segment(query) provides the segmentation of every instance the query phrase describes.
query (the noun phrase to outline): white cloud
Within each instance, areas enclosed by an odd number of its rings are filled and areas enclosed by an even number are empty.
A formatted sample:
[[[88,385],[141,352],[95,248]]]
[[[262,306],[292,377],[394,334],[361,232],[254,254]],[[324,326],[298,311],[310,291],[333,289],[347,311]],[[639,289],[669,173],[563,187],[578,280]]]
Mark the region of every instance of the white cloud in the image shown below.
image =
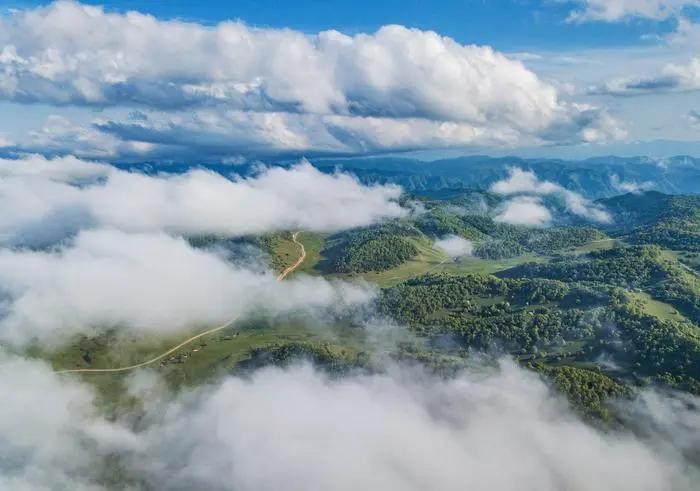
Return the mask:
[[[612,175],[611,179],[611,183],[614,188],[620,192],[637,194],[650,189],[654,188],[654,183],[650,181],[639,182],[629,181],[624,181],[620,179],[618,175]]]
[[[191,404],[175,408],[163,418],[156,414],[146,435],[148,453],[156,458],[141,461],[150,482],[159,488],[238,489],[348,490],[361,489],[405,490],[435,489],[550,490],[691,489],[691,476],[683,476],[683,466],[656,452],[654,448],[626,436],[601,434],[575,420],[534,376],[506,363],[497,374],[466,373],[453,380],[434,379],[417,372],[396,371],[388,375],[362,376],[329,380],[306,367],[283,371],[272,369],[257,373],[251,380],[230,378],[210,393]]]
[[[95,414],[94,397],[89,387],[78,382],[52,374],[50,368],[42,363],[26,360],[10,355],[0,350],[0,391],[11,396],[6,398],[0,410],[0,488],[24,491],[40,491],[50,489],[69,489],[79,491],[96,491],[103,488],[98,485],[97,455],[104,455],[111,452],[118,453],[126,448],[133,448],[137,443],[134,436],[122,426],[108,422]]]
[[[435,241],[434,246],[452,258],[456,258],[472,254],[474,246],[471,241],[455,235],[449,235]]]
[[[594,95],[598,94],[628,96],[658,93],[687,92],[700,90],[700,57],[698,53],[700,46],[700,26],[692,21],[681,17],[675,30],[661,39],[661,44],[655,49],[650,49],[634,54],[635,59],[641,63],[621,63],[622,68],[626,68],[623,75],[612,77],[606,82],[602,84],[596,84],[588,91]]]
[[[103,132],[92,126],[82,126],[73,124],[70,120],[58,115],[50,115],[42,127],[16,139],[4,148],[4,153],[41,153],[47,155],[72,155],[78,157],[93,159],[126,159],[143,160],[148,157],[159,157],[162,150],[147,142],[133,140],[131,141],[121,140],[108,133]]]
[[[569,190],[558,184],[547,181],[540,181],[534,173],[513,167],[509,171],[509,176],[505,179],[496,182],[489,188],[493,192],[504,195],[510,195],[523,194],[541,196],[554,195],[562,198],[568,211],[573,214],[596,222],[607,223],[611,221],[611,216],[604,208],[597,204],[591,202],[579,194]],[[499,215],[499,219],[508,223],[516,223],[520,220],[524,225],[528,220],[525,216],[526,211],[532,213],[532,223],[542,225],[548,222],[551,217],[550,213],[545,214],[542,209],[546,209],[540,199],[522,199],[516,198],[507,203],[504,212]]]
[[[113,166],[81,160],[72,156],[60,157],[48,159],[40,155],[28,155],[21,159],[0,159],[0,179],[20,177],[35,177],[57,182],[70,183],[79,183],[83,181],[93,181],[100,178],[108,177],[114,170]]]
[[[0,250],[0,288],[3,298],[0,314],[0,339],[16,343],[25,342],[36,336],[46,342],[66,339],[68,335],[92,329],[115,327],[139,330],[174,331],[198,325],[214,325],[261,308],[275,312],[358,304],[369,301],[373,291],[366,286],[332,283],[320,278],[303,277],[278,283],[273,274],[233,266],[223,258],[211,252],[192,248],[185,240],[162,234],[129,234],[113,230],[94,230],[80,233],[72,243],[52,251],[21,251],[5,249]]]
[[[582,4],[583,10],[572,11],[569,17],[569,21],[582,22],[598,21],[609,22],[617,22],[636,17],[661,20],[680,15],[685,7],[700,7],[700,1],[696,0],[578,0],[578,3]]]
[[[692,490],[699,474],[696,466],[684,460],[681,451],[697,449],[697,400],[690,397],[680,406],[657,395],[633,406],[628,413],[641,426],[656,429],[641,439],[626,433],[598,431],[580,422],[535,376],[506,361],[496,370],[475,367],[451,379],[437,378],[414,369],[391,367],[387,373],[328,378],[304,365],[285,370],[264,369],[247,378],[225,377],[221,382],[170,398],[154,375],[133,377],[127,381],[129,395],[149,398],[136,426],[127,417],[108,420],[101,412],[88,385],[54,373],[42,363],[2,354],[0,358],[0,390],[11,395],[0,408],[0,485],[6,488],[33,491],[59,488],[96,491],[110,488],[99,479],[112,469],[117,456],[121,476],[153,489],[254,490],[280,489],[303,490],[383,489],[388,491],[433,489],[554,490]],[[123,481],[113,488],[124,489]]]
[[[508,178],[496,182],[490,187],[490,191],[505,195],[527,193],[544,195],[551,194],[559,191],[561,187],[557,184],[546,181],[540,181],[534,173],[530,171],[525,171],[519,168],[514,167],[510,168]]]
[[[13,11],[0,19],[0,97],[21,103],[40,102],[57,105],[140,106],[170,113],[159,123],[152,112],[144,121],[108,121],[99,128],[130,134],[131,138],[117,141],[91,128],[66,128],[60,120],[32,136],[36,150],[43,139],[47,152],[70,146],[70,152],[84,156],[103,157],[157,153],[152,140],[170,139],[170,152],[195,141],[178,141],[178,135],[197,125],[213,136],[211,152],[236,144],[294,150],[360,152],[365,144],[369,151],[481,144],[491,136],[503,144],[504,136],[529,143],[602,140],[620,137],[619,124],[599,109],[564,101],[553,84],[543,81],[521,63],[485,46],[464,45],[435,33],[396,25],[384,26],[374,33],[349,36],[330,30],[311,35],[289,30],[251,28],[239,22],[224,22],[212,27],[180,21],[164,21],[135,12],[120,15],[70,1],[59,1],[44,7]],[[192,107],[203,112],[189,116]],[[208,140],[203,137],[198,146],[205,146]]]
[[[100,119],[91,127],[65,125],[60,131],[43,129],[22,137],[6,151],[54,153],[58,154],[73,153],[84,158],[138,160],[147,158],[201,161],[204,155],[209,159],[224,160],[232,154],[244,154],[249,156],[338,154],[344,155],[477,145],[488,146],[499,145],[512,146],[519,143],[540,144],[551,137],[587,140],[595,131],[594,139],[616,137],[618,129],[606,126],[606,118],[602,113],[594,128],[586,126],[575,128],[577,123],[565,124],[559,135],[526,134],[512,127],[414,118],[400,118],[298,113],[232,111],[216,108],[152,114],[142,120]],[[76,143],[75,134],[85,136]]]
[[[121,171],[109,166],[82,161],[69,157],[50,160],[35,155],[20,160],[0,160],[0,240],[11,243],[49,243],[85,227],[100,225],[127,231],[165,231],[183,235],[217,234],[231,236],[295,229],[314,231],[331,231],[372,224],[386,218],[399,217],[407,212],[394,201],[401,195],[401,188],[393,186],[364,186],[347,174],[323,174],[305,161],[290,168],[272,167],[263,169],[256,176],[231,180],[213,172],[194,170],[182,175],[149,175]],[[88,177],[102,178],[88,182],[73,183],[71,179],[84,181]]]
[[[530,196],[518,196],[507,201],[496,217],[496,221],[516,225],[520,225],[538,227],[542,227],[550,224],[552,216],[549,210],[542,203],[541,198]]]
[[[616,78],[607,82],[602,86],[593,88],[591,93],[600,93],[612,95],[638,95],[662,92],[672,92],[700,90],[700,57],[694,57],[685,63],[669,63],[657,70],[660,74],[645,76],[627,76]]]

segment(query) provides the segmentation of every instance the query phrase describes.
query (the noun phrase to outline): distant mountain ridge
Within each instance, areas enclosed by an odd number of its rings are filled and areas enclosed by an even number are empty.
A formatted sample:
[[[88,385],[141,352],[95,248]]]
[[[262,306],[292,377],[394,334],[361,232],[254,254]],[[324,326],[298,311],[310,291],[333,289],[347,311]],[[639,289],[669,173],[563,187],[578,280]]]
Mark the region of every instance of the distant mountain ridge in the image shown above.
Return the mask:
[[[431,191],[454,188],[485,189],[498,180],[507,177],[509,168],[516,167],[534,172],[540,179],[554,182],[592,199],[604,198],[626,193],[636,187],[642,190],[653,190],[668,194],[700,194],[700,159],[682,156],[659,160],[642,157],[631,158],[609,157],[599,157],[581,161],[537,159],[525,159],[513,157],[496,158],[475,156],[427,162],[409,159],[385,158],[358,159],[338,161],[327,160],[314,162],[316,166],[324,170],[339,168],[354,174],[365,183],[397,183],[410,192]]]
[[[419,194],[452,189],[487,189],[495,182],[507,177],[509,168],[514,167],[535,172],[540,179],[554,182],[591,199],[606,198],[626,193],[633,189],[658,191],[667,194],[700,194],[700,158],[681,156],[665,159],[611,157],[598,157],[580,161],[552,159],[526,159],[515,157],[504,157],[468,156],[431,161],[394,157],[380,157],[349,159],[312,159],[311,163],[324,172],[344,171],[354,174],[365,184],[382,184],[391,183],[401,185],[406,191]],[[247,175],[255,171],[259,163],[229,164],[214,163],[197,165],[172,163],[139,163],[135,164],[114,164],[118,167],[150,173],[168,172],[181,173],[195,167],[204,168],[226,175]],[[288,167],[296,162],[287,161],[273,164]]]

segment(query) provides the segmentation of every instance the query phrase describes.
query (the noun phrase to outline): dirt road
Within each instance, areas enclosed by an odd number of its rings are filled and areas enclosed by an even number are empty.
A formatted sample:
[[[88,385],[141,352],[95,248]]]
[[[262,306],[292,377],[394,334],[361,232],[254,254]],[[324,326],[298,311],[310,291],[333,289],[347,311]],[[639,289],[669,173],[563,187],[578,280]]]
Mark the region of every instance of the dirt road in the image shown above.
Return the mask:
[[[296,232],[292,234],[292,240],[295,244],[299,246],[300,250],[300,256],[294,264],[287,268],[278,275],[277,281],[281,281],[288,275],[297,269],[304,261],[306,257],[306,251],[304,245],[298,241],[298,237],[301,232]]]

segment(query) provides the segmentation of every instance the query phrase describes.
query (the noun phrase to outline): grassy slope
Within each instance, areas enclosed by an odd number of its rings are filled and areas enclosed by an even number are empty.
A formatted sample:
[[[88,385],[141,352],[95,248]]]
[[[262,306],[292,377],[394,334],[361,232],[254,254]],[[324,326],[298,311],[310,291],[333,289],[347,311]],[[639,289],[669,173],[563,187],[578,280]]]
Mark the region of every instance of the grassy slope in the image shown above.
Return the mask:
[[[666,303],[653,299],[649,294],[642,292],[629,292],[630,297],[640,302],[643,307],[645,312],[649,315],[655,316],[661,320],[689,321],[672,306]]]
[[[272,266],[276,271],[280,272],[293,265],[299,256],[299,246],[292,241],[291,232],[285,232],[283,233],[275,234],[269,238],[269,250],[272,260]]]

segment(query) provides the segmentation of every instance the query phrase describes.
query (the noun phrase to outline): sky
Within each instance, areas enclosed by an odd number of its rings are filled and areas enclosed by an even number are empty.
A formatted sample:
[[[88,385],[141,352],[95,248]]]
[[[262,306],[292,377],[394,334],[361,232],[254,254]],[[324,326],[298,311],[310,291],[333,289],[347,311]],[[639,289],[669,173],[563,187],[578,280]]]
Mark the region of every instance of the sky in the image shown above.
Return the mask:
[[[681,154],[700,155],[700,0],[475,0],[354,2],[344,1],[161,1],[43,2],[0,0],[0,155],[14,157],[29,153],[68,155],[104,161],[211,161],[389,154],[430,155],[480,154],[580,158],[605,154],[664,156]]]

